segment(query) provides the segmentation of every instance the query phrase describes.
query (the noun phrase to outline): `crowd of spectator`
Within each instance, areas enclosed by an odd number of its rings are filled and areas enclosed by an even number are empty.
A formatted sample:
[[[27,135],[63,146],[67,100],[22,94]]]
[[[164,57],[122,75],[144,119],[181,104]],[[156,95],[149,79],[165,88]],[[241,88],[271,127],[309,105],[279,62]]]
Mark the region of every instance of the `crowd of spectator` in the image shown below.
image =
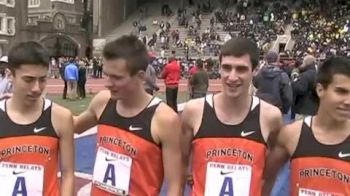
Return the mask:
[[[284,55],[291,58],[280,59],[280,68],[291,77],[292,71],[302,65],[301,60],[307,54],[311,54],[321,60],[331,55],[336,55],[350,56],[350,18],[349,5],[331,6],[331,9],[325,9],[320,0],[309,0],[313,3],[290,1],[283,2],[279,1],[265,2],[257,0],[253,1],[245,0],[228,0],[226,5],[234,5],[236,10],[231,10],[225,6],[215,9],[210,0],[196,4],[193,13],[186,9],[177,9],[178,25],[187,29],[187,34],[184,40],[180,39],[180,32],[178,28],[173,28],[169,21],[154,21],[153,25],[158,25],[158,30],[149,36],[139,31],[139,38],[152,52],[160,47],[160,55],[155,55],[150,64],[155,75],[159,78],[165,66],[170,63],[168,57],[174,55],[178,49],[182,49],[188,54],[175,59],[180,66],[181,78],[190,78],[191,69],[196,67],[198,59],[203,59],[207,56],[218,56],[221,44],[236,36],[247,37],[257,42],[263,56],[270,48],[269,44],[276,39],[277,34],[284,34],[286,25],[291,24],[294,28],[291,34],[296,43],[292,51],[285,51]],[[65,88],[71,89],[77,86],[76,90],[67,90],[71,92],[78,92],[77,96],[69,96],[70,99],[85,98],[85,87],[86,77],[102,78],[103,65],[101,58],[83,59],[62,57],[58,59],[51,59],[50,70],[51,77],[61,77],[65,82]],[[75,79],[77,85],[69,84],[65,70],[67,66],[73,64],[78,68],[78,74]],[[203,69],[207,71],[210,79],[219,79],[217,61],[209,60],[211,66],[204,65]],[[210,26],[202,27],[203,16],[210,14]],[[162,6],[162,14],[167,16],[173,11],[167,6]],[[187,53],[192,50],[198,51],[199,58],[194,58]],[[225,37],[218,33],[221,27],[226,33]],[[165,54],[165,50],[172,51],[172,54]],[[66,89],[62,97],[67,97]],[[139,27],[137,23],[135,27]]]
[[[272,41],[276,39],[278,34],[285,34],[285,26],[289,23],[290,19],[290,12],[289,7],[291,2],[271,2],[263,3],[259,1],[250,2],[248,1],[238,1],[236,7],[236,11],[231,11],[227,9],[220,9],[215,12],[215,20],[223,25],[223,30],[227,31],[230,36],[229,38],[235,36],[242,36],[247,37],[257,42],[259,46],[262,51],[266,51],[266,46]]]
[[[191,3],[192,7],[188,7],[177,10],[176,16],[179,27],[187,30],[185,31],[173,28],[169,21],[154,21],[153,25],[159,26],[158,30],[149,36],[141,30],[148,27],[141,25],[137,26],[140,38],[148,46],[151,51],[155,51],[162,58],[166,57],[166,52],[171,50],[182,51],[188,57],[189,54],[194,54],[198,56],[216,56],[219,54],[220,46],[226,41],[233,37],[240,36],[247,37],[257,42],[263,54],[269,50],[277,36],[286,33],[286,28],[289,24],[295,28],[291,33],[292,37],[295,41],[295,47],[291,50],[284,51],[286,55],[292,57],[301,57],[308,53],[312,53],[317,57],[323,59],[330,55],[335,54],[350,55],[349,47],[350,39],[349,32],[350,26],[349,17],[349,5],[345,3],[344,5],[337,1],[327,2],[320,0],[304,0],[298,1],[294,0],[284,1],[238,0],[224,0],[216,2],[209,0]],[[168,5],[162,7],[162,13],[166,16],[169,11],[173,12]],[[204,19],[209,17],[209,24],[203,23]],[[324,5],[328,3],[332,4],[330,9]],[[221,3],[221,7],[217,5]]]
[[[350,24],[349,20],[350,12],[349,5],[341,5],[331,6],[325,9],[324,9],[316,4],[303,4],[292,12],[294,30],[292,31],[292,35],[296,42],[296,43],[292,51],[293,56],[300,57],[307,53],[311,53],[320,58],[323,59],[331,55],[339,55],[350,56]]]

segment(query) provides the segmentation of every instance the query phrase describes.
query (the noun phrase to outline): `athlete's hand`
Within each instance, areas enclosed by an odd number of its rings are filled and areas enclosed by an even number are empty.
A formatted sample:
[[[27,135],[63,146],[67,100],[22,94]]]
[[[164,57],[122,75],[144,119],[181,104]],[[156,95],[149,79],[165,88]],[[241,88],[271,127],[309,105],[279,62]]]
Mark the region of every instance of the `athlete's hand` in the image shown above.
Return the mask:
[[[0,96],[0,100],[7,99],[12,97],[12,93],[5,93],[1,95]]]
[[[193,185],[193,178],[192,174],[187,174],[186,179],[186,183],[191,186]]]

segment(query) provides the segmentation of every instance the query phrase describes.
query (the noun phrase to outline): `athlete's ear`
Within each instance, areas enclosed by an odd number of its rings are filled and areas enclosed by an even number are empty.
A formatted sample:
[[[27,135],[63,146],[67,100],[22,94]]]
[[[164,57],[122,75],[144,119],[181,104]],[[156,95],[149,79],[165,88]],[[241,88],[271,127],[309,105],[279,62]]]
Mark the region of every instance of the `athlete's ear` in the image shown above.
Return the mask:
[[[139,70],[135,76],[141,79],[142,80],[146,80],[146,75],[145,71],[141,70]]]
[[[13,81],[14,74],[10,69],[6,68],[5,71],[5,76],[11,81]]]
[[[323,95],[325,89],[323,85],[319,83],[317,83],[316,86],[316,92],[319,98],[321,98]]]
[[[257,74],[259,67],[258,69],[259,66],[256,67],[256,68],[252,70],[253,77],[254,76]]]

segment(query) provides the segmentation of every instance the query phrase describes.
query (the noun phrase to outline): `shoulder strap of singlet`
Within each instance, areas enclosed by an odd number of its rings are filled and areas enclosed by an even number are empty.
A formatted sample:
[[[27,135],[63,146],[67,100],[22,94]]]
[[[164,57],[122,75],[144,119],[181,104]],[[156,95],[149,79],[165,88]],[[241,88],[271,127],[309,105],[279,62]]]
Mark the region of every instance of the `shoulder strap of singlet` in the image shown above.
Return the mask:
[[[312,118],[312,116],[308,116],[304,118],[303,123],[305,123],[305,125],[306,125],[310,128],[311,128]]]
[[[260,99],[258,97],[254,96],[252,96],[252,102],[250,111],[253,111],[260,103]]]
[[[253,111],[260,103],[260,99],[258,97],[254,96],[252,98],[252,102],[251,106],[250,111]],[[211,94],[208,94],[210,95],[206,95],[205,99],[208,104],[213,108],[214,104],[213,96],[215,95]]]
[[[52,101],[48,99],[44,99],[43,111],[46,111],[51,105],[52,107]]]
[[[292,158],[295,158],[301,156],[305,153],[305,149],[307,149],[314,144],[313,136],[311,131],[310,131],[312,123],[312,116],[306,116],[308,117],[304,117],[301,128],[299,137],[296,148],[292,155]]]
[[[43,111],[45,111],[52,105],[52,101],[48,99],[44,99],[43,107]],[[6,100],[2,100],[1,102],[0,100],[0,110],[3,110],[1,111],[6,112]]]
[[[214,105],[213,100],[213,96],[215,95],[211,94],[207,94],[209,95],[206,95],[205,99],[206,101],[209,105],[209,106],[213,108]]]
[[[155,106],[161,103],[163,101],[161,99],[157,97],[153,97],[149,104],[148,104],[147,108],[149,108],[153,106]]]
[[[6,100],[2,100],[1,102],[0,100],[0,110],[3,110],[1,111],[6,112],[6,105],[5,107]]]
[[[118,101],[111,99],[109,99],[104,107],[104,108],[98,120],[100,122],[101,120],[105,120],[105,118],[110,118],[108,117],[110,113],[118,115],[117,114],[115,110],[116,110],[116,102]]]

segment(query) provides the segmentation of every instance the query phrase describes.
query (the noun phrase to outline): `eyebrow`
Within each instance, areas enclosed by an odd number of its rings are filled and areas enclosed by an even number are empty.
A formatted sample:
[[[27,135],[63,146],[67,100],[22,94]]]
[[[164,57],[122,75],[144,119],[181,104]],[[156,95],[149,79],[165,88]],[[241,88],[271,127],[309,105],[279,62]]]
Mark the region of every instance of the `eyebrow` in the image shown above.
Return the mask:
[[[229,64],[221,64],[221,66],[229,66],[234,67],[232,66],[237,67],[250,67],[247,65],[239,64],[235,65]]]
[[[345,87],[336,86],[335,88],[336,90],[340,90],[349,92],[350,90],[350,89],[349,89]]]
[[[121,78],[124,76],[113,74],[111,74],[103,73],[110,77]]]
[[[25,75],[21,77],[24,78],[31,78],[29,79],[40,78],[40,79],[43,78],[47,78],[46,74],[45,76],[36,77],[32,76]]]
[[[235,67],[240,68],[247,68],[248,70],[249,66],[245,65],[238,65]]]

